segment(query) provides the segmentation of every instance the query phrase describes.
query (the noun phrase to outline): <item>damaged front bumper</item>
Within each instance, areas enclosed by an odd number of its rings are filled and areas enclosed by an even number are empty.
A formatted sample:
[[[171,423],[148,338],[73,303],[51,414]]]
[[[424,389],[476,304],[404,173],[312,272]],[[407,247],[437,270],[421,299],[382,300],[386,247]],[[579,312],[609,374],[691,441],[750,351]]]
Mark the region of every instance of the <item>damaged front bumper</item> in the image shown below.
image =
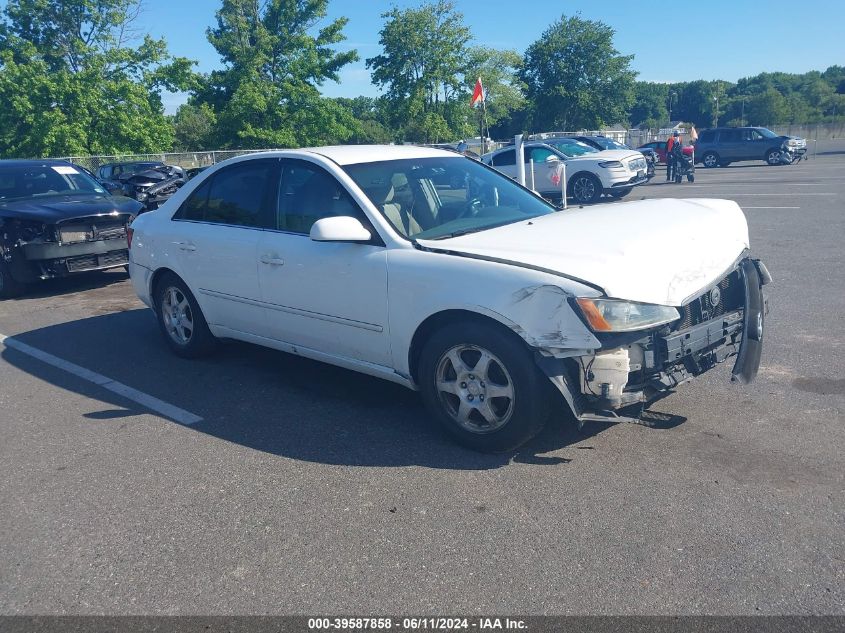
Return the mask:
[[[765,317],[769,307],[762,287],[771,282],[770,274],[760,260],[744,258],[732,272],[680,309],[682,317],[679,321],[652,331],[598,336],[603,346],[587,355],[565,358],[541,355],[537,360],[539,366],[563,395],[579,421],[637,421],[646,405],[670,393],[679,385],[689,381],[731,358],[736,357],[731,380],[746,384],[753,381],[760,365]]]

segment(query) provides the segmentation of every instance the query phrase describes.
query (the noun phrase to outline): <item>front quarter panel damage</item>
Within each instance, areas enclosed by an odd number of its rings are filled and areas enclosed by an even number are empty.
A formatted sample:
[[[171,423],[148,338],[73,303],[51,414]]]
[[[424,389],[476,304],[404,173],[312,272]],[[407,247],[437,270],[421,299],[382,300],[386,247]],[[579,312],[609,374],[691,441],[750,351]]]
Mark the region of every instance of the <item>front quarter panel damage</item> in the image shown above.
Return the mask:
[[[586,328],[578,316],[573,311],[568,299],[573,296],[557,285],[543,284],[521,288],[512,294],[510,303],[506,308],[507,317],[516,324],[515,330],[531,346],[537,349],[542,355],[560,357],[566,357],[580,354],[583,350],[594,349],[600,346],[599,342]]]

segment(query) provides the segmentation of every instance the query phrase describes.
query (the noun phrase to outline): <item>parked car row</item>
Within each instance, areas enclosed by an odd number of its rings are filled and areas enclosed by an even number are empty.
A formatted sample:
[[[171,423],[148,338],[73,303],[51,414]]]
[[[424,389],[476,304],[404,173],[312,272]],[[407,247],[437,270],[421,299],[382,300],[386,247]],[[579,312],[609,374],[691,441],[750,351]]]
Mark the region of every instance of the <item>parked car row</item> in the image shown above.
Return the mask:
[[[784,146],[799,159],[806,156],[807,147],[805,139],[777,134],[763,127],[720,127],[701,131],[696,144],[683,147],[685,156],[695,156],[695,161],[708,168],[729,166],[732,162],[762,160],[770,165],[782,165],[781,154]],[[656,152],[661,162],[666,163],[667,141],[652,141],[637,148],[642,151],[650,150]]]
[[[648,181],[649,173],[648,162],[641,152],[629,149],[598,149],[583,141],[572,137],[545,138],[542,142],[529,142],[524,145],[525,172],[530,186],[546,199],[560,202],[563,194],[562,180],[565,166],[567,196],[580,204],[596,203],[603,194],[619,199],[630,193],[634,187]],[[482,156],[482,161],[508,176],[516,178],[518,172],[515,147],[508,146]]]

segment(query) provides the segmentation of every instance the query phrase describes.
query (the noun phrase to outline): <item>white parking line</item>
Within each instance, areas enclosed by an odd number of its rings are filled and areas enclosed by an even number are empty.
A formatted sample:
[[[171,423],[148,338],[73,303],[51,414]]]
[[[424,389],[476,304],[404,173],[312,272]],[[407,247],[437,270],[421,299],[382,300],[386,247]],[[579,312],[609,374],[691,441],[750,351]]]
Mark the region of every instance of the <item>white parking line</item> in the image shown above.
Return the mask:
[[[0,333],[0,344],[48,364],[121,396],[176,422],[188,426],[201,422],[203,418],[112,379],[60,358]]]
[[[741,209],[799,209],[802,207],[792,206],[742,206]]]

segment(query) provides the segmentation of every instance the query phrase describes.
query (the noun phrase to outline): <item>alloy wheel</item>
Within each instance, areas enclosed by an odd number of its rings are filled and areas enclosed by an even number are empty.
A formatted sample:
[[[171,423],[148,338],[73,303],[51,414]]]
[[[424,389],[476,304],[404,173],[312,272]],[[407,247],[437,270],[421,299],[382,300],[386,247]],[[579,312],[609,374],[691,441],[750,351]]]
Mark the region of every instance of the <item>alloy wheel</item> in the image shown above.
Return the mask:
[[[193,315],[190,304],[186,296],[178,287],[170,286],[165,290],[161,306],[162,318],[167,332],[173,341],[182,346],[187,345],[190,341],[194,331]]]
[[[588,202],[592,200],[595,194],[595,184],[591,179],[585,176],[577,178],[574,184],[574,197],[580,202]]]
[[[453,347],[442,355],[436,366],[435,387],[440,402],[449,416],[465,430],[478,434],[492,433],[507,424],[513,414],[515,399],[514,383],[502,361],[489,351],[479,346],[466,344]]]

